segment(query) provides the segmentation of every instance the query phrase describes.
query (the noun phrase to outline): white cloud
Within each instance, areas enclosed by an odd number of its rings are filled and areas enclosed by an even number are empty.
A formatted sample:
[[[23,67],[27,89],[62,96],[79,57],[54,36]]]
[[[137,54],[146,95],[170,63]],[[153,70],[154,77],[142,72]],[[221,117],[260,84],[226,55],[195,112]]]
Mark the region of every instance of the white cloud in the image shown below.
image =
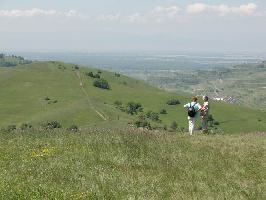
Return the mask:
[[[177,6],[170,6],[168,7],[158,6],[153,9],[149,11],[142,13],[136,13],[125,15],[119,14],[121,13],[111,14],[102,14],[96,17],[99,21],[119,22],[128,23],[137,23],[156,22],[160,22],[166,19],[174,19],[179,13],[181,9]]]
[[[189,18],[189,15],[193,15],[201,13],[213,13],[222,16],[229,14],[234,14],[249,15],[254,14],[258,17],[261,12],[257,11],[258,7],[256,4],[252,3],[245,4],[237,6],[231,6],[223,4],[218,5],[213,5],[201,3],[196,3],[194,4],[189,4],[186,8],[182,8],[176,5],[168,6],[158,6],[152,9],[145,12],[139,13],[140,12],[126,14],[116,13],[105,14],[105,13],[94,16],[89,16],[88,14],[72,9],[63,11],[57,10],[48,10],[36,8],[25,10],[0,10],[0,17],[15,18],[23,18],[41,17],[39,16],[48,17],[58,17],[75,18],[95,21],[110,22],[135,23],[159,23],[167,21],[176,21],[182,19]]]
[[[34,9],[24,10],[0,10],[0,17],[11,17],[15,18],[20,17],[30,17],[47,16],[56,16],[73,17],[82,17],[82,14],[75,10],[60,11],[54,10],[46,10],[35,8]]]
[[[218,5],[212,5],[201,3],[194,3],[196,4],[191,4],[187,6],[186,11],[189,14],[196,14],[206,12],[211,12],[216,13],[220,15],[233,14],[244,14],[249,15],[255,13],[258,7],[256,4],[252,3],[245,4],[238,6],[230,6],[222,4]]]
[[[152,12],[152,15],[161,17],[166,17],[173,18],[177,16],[177,15],[181,10],[182,9],[177,6],[171,6],[167,7],[160,6],[156,7],[155,7]]]

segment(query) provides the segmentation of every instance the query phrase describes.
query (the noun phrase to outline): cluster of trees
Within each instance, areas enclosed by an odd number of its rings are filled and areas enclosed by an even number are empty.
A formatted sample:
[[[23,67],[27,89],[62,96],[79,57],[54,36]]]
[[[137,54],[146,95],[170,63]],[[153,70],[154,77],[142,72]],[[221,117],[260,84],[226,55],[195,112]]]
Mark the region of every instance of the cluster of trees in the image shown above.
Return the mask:
[[[90,77],[93,78],[97,78],[97,79],[101,78],[100,74],[98,73],[94,74],[93,72],[86,72],[85,74]]]
[[[33,61],[25,60],[23,57],[19,56],[12,55],[10,56],[6,56],[6,55],[1,53],[0,56],[0,66],[5,67],[13,67],[19,65],[29,64]]]
[[[93,85],[96,87],[103,89],[109,90],[111,88],[110,85],[107,80],[103,79],[100,74],[102,73],[99,69],[97,73],[90,72],[92,71],[84,73],[86,74],[86,76],[96,79],[93,81]]]
[[[99,78],[97,79],[93,82],[93,84],[94,86],[99,88],[109,90],[110,89],[110,85],[109,85],[108,81],[104,80],[106,79]]]
[[[143,108],[141,104],[136,102],[128,102],[125,107],[121,101],[115,101],[114,104],[116,108],[122,110],[120,111],[125,112],[131,115],[135,115],[143,111]]]

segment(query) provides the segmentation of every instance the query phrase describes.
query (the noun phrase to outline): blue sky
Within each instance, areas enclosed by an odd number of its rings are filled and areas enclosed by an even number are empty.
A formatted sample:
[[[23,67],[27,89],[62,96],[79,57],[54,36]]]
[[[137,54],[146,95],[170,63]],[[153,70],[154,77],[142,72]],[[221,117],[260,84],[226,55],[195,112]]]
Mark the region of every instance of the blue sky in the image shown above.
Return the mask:
[[[0,50],[5,51],[88,51],[92,52],[97,51],[195,51],[238,52],[246,51],[255,52],[266,52],[266,1],[260,0],[247,1],[229,0],[220,1],[216,0],[203,1],[177,0],[137,0],[133,1],[125,0],[31,0],[0,0]]]

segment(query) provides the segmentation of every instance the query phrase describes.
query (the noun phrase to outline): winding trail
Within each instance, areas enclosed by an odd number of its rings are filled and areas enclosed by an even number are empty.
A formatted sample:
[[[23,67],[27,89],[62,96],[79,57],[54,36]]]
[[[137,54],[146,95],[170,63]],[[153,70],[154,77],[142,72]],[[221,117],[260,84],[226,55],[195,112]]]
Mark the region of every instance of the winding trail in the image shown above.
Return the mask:
[[[76,75],[79,80],[81,89],[84,94],[87,98],[87,102],[88,102],[91,109],[97,113],[97,115],[105,121],[109,120],[108,119],[108,117],[107,117],[102,113],[98,110],[97,110],[91,101],[89,95],[87,91],[85,90],[84,85],[81,78],[80,72],[79,70],[75,70]]]

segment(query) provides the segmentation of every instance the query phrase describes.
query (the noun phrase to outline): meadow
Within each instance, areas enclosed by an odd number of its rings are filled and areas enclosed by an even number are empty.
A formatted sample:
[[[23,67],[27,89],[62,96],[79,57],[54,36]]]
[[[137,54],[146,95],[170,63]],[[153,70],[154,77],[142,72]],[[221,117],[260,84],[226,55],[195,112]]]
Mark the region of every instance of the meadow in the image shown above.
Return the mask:
[[[142,81],[127,77],[116,73],[59,62],[50,61],[48,62],[33,62],[13,67],[0,67],[0,170],[0,199],[265,199],[266,179],[265,167],[266,127],[266,113],[260,110],[224,103],[211,102],[211,113],[218,125],[212,128],[209,135],[202,135],[199,130],[191,137],[186,134],[187,120],[187,114],[183,106],[191,97],[182,93],[171,93],[151,86]],[[150,111],[160,113],[157,122],[150,120],[153,130],[149,130],[137,128],[133,125],[139,115],[146,115]],[[124,110],[130,102],[139,103],[143,109],[136,114],[130,114]],[[101,76],[109,85],[110,89],[103,89],[95,86],[95,76]],[[53,121],[60,123],[60,128],[46,126]],[[167,105],[169,99],[178,100],[180,104],[174,105]],[[171,130],[170,126],[173,121],[177,121],[177,130]],[[76,125],[76,131],[68,129],[72,125]],[[165,114],[159,112],[165,108]]]
[[[174,132],[165,132],[141,131],[129,128],[125,129],[92,128],[76,133],[71,133],[65,130],[43,131],[35,130],[7,132],[0,132],[0,199],[7,199],[266,199],[266,173],[265,169],[266,159],[266,133],[241,134],[233,135],[219,135],[209,136],[198,134],[191,137],[185,134]]]

